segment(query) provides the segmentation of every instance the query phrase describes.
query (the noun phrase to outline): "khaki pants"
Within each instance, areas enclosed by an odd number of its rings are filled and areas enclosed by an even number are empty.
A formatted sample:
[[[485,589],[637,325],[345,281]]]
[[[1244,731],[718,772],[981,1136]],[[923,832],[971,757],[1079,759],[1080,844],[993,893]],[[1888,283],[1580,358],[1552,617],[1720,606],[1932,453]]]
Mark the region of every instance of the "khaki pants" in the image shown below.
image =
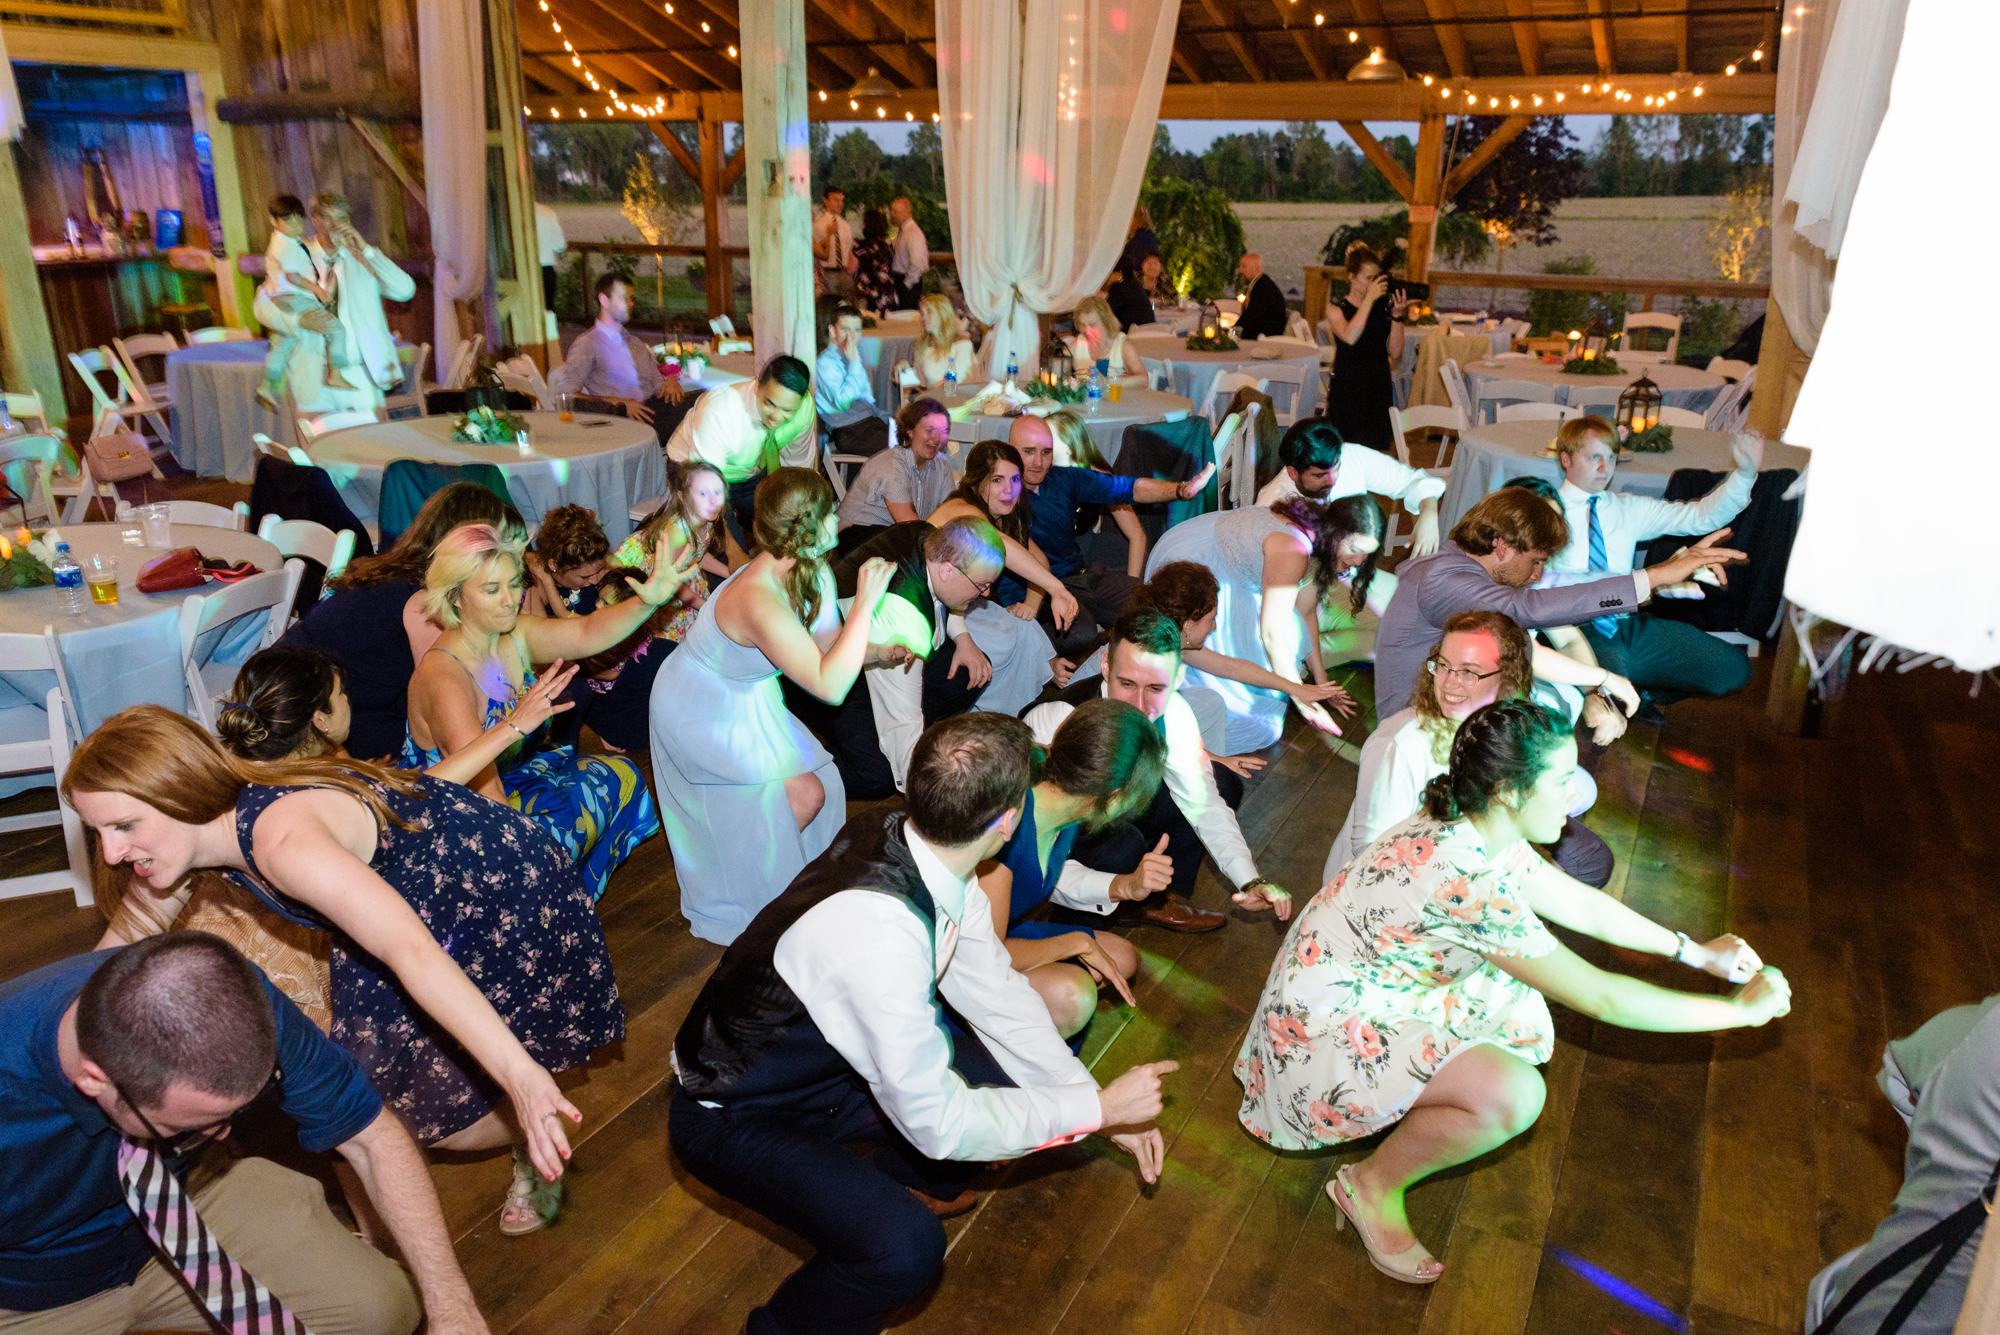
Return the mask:
[[[410,1335],[423,1313],[413,1281],[400,1266],[348,1232],[328,1210],[319,1183],[263,1159],[250,1158],[235,1162],[193,1192],[196,1208],[230,1256],[285,1302],[316,1335]],[[131,1283],[52,1310],[25,1313],[0,1311],[0,1335],[118,1335],[130,1331],[212,1332],[213,1324],[180,1275],[156,1256]]]

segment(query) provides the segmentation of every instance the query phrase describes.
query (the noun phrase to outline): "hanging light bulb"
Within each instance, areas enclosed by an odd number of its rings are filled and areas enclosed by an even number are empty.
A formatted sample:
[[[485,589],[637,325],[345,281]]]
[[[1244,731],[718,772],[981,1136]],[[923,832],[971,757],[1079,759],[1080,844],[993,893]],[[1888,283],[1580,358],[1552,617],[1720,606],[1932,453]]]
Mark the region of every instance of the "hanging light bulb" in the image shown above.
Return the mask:
[[[1761,62],[1764,58],[1764,51],[1760,48],[1753,50],[1751,58],[1754,61]]]
[[[875,109],[879,120],[879,118],[886,118],[886,109],[879,106]]]
[[[1325,22],[1325,17],[1323,13],[1316,13],[1314,18],[1315,26],[1323,26]]]
[[[738,53],[737,47],[733,44],[728,46],[728,55],[732,58],[737,57]]]
[[[825,90],[820,90],[818,93],[818,97],[821,102],[825,102],[829,96]]]
[[[1359,39],[1358,31],[1350,30],[1347,35],[1347,38],[1350,43],[1356,43]]]
[[[1704,93],[1704,88],[1700,85],[1693,87],[1692,94],[1695,97],[1701,97]]]
[[[1725,75],[1730,76],[1734,76],[1737,72],[1737,66],[1733,63],[1725,66]]]
[[[1346,80],[1350,82],[1377,82],[1400,81],[1407,77],[1402,67],[1396,62],[1385,57],[1382,47],[1373,47],[1366,58],[1358,62],[1347,71]]]
[[[1556,92],[1554,95],[1555,102],[1562,103],[1565,98],[1565,94],[1561,92]]]
[[[865,77],[857,82],[850,90],[849,95],[851,100],[879,100],[896,96],[899,90],[891,83],[882,77],[876,67],[869,66]]]

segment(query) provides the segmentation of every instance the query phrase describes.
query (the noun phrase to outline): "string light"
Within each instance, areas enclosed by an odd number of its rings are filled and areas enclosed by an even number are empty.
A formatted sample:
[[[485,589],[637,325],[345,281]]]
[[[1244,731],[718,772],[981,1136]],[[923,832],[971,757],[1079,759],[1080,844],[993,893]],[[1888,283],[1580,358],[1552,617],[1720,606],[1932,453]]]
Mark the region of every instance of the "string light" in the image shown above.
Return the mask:
[[[729,45],[727,49],[728,51],[728,55],[732,58],[736,58],[739,53],[735,45]]]
[[[876,110],[878,118],[886,118],[886,112],[885,108],[878,106]]]
[[[706,21],[702,21],[700,24],[701,31],[705,34],[710,33],[711,29],[710,24]]]
[[[820,90],[818,93],[818,97],[821,102],[827,101],[828,95],[825,90]]]
[[[1315,26],[1323,26],[1325,22],[1325,17],[1323,13],[1316,13],[1314,18]]]
[[[1423,86],[1430,87],[1433,83],[1433,77],[1427,74],[1422,77]]]
[[[1763,49],[1759,48],[1753,51],[1751,58],[1752,62],[1761,62],[1764,58],[1764,54]]]
[[[1350,30],[1347,35],[1347,37],[1350,43],[1356,43],[1359,39],[1358,31]]]
[[[906,110],[905,115],[906,122],[914,122],[914,114]]]

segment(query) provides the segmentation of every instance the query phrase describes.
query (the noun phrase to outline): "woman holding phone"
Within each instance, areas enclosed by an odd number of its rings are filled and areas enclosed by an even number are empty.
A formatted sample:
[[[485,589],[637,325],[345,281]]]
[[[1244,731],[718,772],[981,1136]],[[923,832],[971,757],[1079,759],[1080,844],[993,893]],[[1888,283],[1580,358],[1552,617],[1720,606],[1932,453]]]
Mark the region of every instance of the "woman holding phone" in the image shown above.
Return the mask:
[[[1410,300],[1405,291],[1392,291],[1380,258],[1364,243],[1358,241],[1349,245],[1344,259],[1350,286],[1345,299],[1328,305],[1324,318],[1332,333],[1335,360],[1326,416],[1345,441],[1363,444],[1393,455],[1396,451],[1387,411],[1394,403],[1391,366],[1402,358],[1406,333],[1402,321]]]

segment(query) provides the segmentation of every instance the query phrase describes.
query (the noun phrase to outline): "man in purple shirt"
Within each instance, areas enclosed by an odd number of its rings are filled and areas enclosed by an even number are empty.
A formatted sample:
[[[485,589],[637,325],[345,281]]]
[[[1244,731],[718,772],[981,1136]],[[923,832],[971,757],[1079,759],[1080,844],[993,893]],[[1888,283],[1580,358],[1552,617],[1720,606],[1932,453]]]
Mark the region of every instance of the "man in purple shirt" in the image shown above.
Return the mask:
[[[677,381],[662,376],[647,345],[627,332],[632,291],[630,283],[614,274],[601,276],[595,286],[599,317],[569,348],[563,365],[549,375],[550,392],[594,399],[653,427],[663,448],[692,404]]]

